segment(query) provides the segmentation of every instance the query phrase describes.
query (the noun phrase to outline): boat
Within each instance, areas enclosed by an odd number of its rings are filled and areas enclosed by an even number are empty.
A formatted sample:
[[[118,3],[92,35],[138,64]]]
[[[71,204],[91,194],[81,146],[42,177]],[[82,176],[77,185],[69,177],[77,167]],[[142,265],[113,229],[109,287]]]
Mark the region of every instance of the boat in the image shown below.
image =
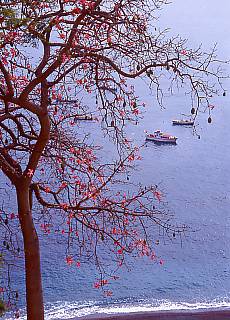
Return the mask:
[[[194,125],[194,120],[182,119],[178,120],[172,120],[172,124],[175,125]]]
[[[94,120],[93,116],[91,115],[79,115],[81,114],[77,115],[74,117],[74,121],[83,120]]]
[[[174,136],[166,133],[164,133],[160,130],[155,130],[153,134],[148,134],[146,135],[146,139],[147,141],[151,141],[159,143],[168,143],[175,144],[177,139],[178,138]]]

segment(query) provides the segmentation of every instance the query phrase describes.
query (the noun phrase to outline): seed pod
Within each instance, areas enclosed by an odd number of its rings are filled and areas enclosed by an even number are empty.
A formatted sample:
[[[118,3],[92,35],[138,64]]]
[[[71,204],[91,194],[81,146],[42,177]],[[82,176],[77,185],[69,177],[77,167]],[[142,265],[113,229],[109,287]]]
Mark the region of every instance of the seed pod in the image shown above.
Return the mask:
[[[153,76],[153,70],[150,69],[146,71],[146,75],[149,77],[151,77],[152,74]]]
[[[134,110],[136,107],[137,109],[137,104],[134,100],[133,105]]]
[[[191,114],[195,114],[195,109],[194,106],[191,110]]]
[[[226,96],[226,92],[223,92],[223,96]]]
[[[211,115],[210,117],[209,115],[208,122],[209,123],[213,122],[212,121]]]
[[[65,161],[63,159],[61,163],[61,168],[64,173],[65,167]]]

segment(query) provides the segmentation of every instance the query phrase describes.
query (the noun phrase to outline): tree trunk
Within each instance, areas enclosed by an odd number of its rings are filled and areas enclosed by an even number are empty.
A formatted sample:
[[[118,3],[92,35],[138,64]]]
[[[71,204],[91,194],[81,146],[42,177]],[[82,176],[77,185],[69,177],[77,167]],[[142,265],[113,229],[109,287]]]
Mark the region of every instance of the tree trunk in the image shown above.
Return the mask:
[[[42,283],[40,261],[40,254],[39,241],[38,237],[33,221],[29,198],[29,186],[23,186],[23,183],[16,187],[17,194],[18,210],[19,218],[23,236],[24,244],[25,261],[26,283],[26,290],[27,312],[27,320],[44,320],[44,309],[43,300]]]

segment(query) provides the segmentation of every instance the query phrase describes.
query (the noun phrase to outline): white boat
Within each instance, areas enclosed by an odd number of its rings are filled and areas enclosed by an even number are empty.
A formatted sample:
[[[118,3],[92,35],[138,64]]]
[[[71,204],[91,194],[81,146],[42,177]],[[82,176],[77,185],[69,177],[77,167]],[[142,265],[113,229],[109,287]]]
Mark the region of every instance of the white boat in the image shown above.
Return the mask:
[[[155,130],[153,134],[147,134],[146,136],[146,140],[148,141],[152,141],[160,143],[176,143],[177,137],[171,135],[166,133],[164,133],[160,130]]]
[[[180,119],[182,120],[172,120],[172,124],[175,125],[194,125],[194,120]]]
[[[82,114],[82,116],[80,113],[79,115],[77,115],[74,117],[74,121],[83,120],[94,120],[93,116],[91,115],[86,115]]]

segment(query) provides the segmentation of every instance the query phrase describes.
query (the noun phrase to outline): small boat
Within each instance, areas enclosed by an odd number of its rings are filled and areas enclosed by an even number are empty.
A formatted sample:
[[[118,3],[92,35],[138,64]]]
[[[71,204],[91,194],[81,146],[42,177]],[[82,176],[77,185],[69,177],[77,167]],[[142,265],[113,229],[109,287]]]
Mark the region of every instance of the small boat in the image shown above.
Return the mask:
[[[74,117],[74,121],[83,120],[94,120],[93,116],[91,115],[79,115],[81,114],[77,115]]]
[[[146,139],[147,141],[151,141],[159,143],[168,143],[175,144],[177,139],[177,137],[171,135],[166,133],[164,133],[160,130],[155,130],[153,134],[148,134],[146,135]]]
[[[182,120],[172,120],[172,124],[175,125],[194,125],[194,120],[180,119]]]

